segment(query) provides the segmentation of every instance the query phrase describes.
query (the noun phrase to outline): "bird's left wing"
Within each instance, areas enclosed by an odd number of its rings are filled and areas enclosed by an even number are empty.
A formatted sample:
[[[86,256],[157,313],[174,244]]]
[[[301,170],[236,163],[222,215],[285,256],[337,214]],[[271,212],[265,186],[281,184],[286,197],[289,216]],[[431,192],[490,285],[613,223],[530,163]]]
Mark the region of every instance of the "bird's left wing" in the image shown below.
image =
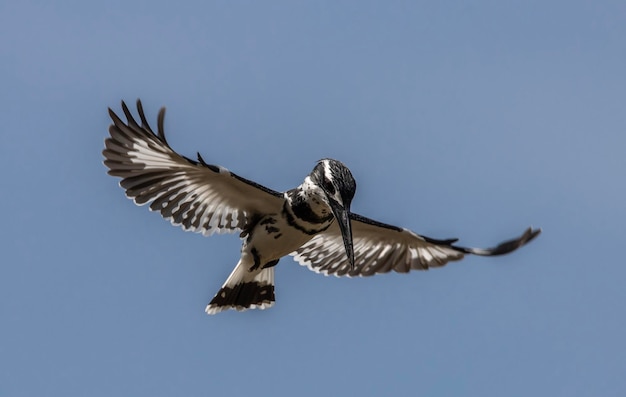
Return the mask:
[[[108,174],[122,178],[120,184],[126,191],[126,195],[139,205],[150,203],[151,210],[160,212],[163,217],[170,220],[174,225],[181,225],[184,229],[209,235],[215,232],[233,232],[237,230],[245,230],[254,222],[259,214],[275,213],[280,211],[284,200],[282,194],[243,178],[222,167],[206,164],[199,154],[197,161],[182,156],[173,151],[167,142],[163,131],[164,109],[159,112],[157,135],[153,132],[146,120],[141,103],[137,101],[141,125],[136,122],[123,101],[122,108],[127,120],[126,124],[109,108],[109,113],[114,123],[109,128],[110,137],[105,140],[106,149],[102,152],[105,158],[104,164],[110,169]]]
[[[351,269],[346,254],[340,230],[335,221],[326,231],[316,235],[308,242],[291,254],[296,261],[314,271],[325,275],[348,276],[368,276],[378,273],[385,273],[393,270],[400,273],[405,273],[411,270],[426,270],[431,267],[442,267],[448,262],[462,259],[466,253],[484,256],[502,255],[513,251],[526,244],[538,235],[542,230],[529,228],[519,237],[501,243],[495,247],[487,249],[469,248],[453,245],[458,239],[439,240],[419,235],[407,229],[386,224],[355,214],[351,214],[355,267]]]

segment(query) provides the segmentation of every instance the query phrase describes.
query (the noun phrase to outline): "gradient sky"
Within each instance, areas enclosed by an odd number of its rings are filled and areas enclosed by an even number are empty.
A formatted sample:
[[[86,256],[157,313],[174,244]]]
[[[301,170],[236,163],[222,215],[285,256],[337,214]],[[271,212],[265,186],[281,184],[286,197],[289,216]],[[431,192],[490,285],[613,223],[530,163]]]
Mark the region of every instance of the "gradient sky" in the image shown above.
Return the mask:
[[[0,66],[2,255],[0,270],[0,396],[333,396],[626,396],[625,288],[626,184],[626,3],[619,1],[478,1],[474,2],[362,1],[181,1],[7,1],[0,3]],[[464,245],[483,247],[520,234],[527,226],[543,227],[543,235],[524,249],[501,258],[469,258],[437,270],[351,279],[319,276],[285,257],[276,270],[276,304],[271,310],[206,316],[204,308],[239,259],[238,235],[202,236],[182,231],[125,198],[116,178],[106,175],[101,153],[109,124],[107,106],[119,112],[121,99],[132,103],[140,97],[153,124],[160,106],[167,106],[165,126],[171,146],[189,157],[200,151],[207,162],[219,164],[278,191],[297,186],[321,157],[338,158],[350,167],[358,183],[353,211],[436,238],[459,237]]]

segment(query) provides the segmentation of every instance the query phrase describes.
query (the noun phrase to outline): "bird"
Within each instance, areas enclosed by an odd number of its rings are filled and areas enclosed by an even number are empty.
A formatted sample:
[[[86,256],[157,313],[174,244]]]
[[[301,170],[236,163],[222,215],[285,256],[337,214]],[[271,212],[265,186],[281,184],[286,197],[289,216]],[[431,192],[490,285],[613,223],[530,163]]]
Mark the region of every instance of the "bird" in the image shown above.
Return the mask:
[[[157,119],[157,133],[153,131],[147,121],[141,101],[136,104],[141,125],[137,122],[123,100],[121,106],[126,123],[112,109],[108,109],[112,122],[103,152],[104,162],[110,175],[121,178],[120,184],[126,195],[138,205],[149,205],[150,211],[157,211],[166,219],[185,230],[204,234],[240,232],[242,243],[240,259],[224,283],[205,308],[206,314],[215,314],[225,310],[267,309],[275,304],[274,272],[280,258],[289,255],[312,271],[326,275],[356,277],[391,272],[406,273],[412,270],[425,270],[446,265],[449,261],[458,261],[467,255],[494,256],[512,253],[541,234],[541,229],[528,228],[519,236],[487,249],[471,248],[456,245],[458,239],[436,239],[418,234],[408,229],[374,220],[351,211],[351,204],[356,191],[356,183],[350,170],[340,161],[328,158],[319,160],[300,185],[284,192],[278,192],[240,176],[221,166],[206,163],[198,151],[195,160],[179,154],[170,147],[164,132],[165,107],[160,109]]]

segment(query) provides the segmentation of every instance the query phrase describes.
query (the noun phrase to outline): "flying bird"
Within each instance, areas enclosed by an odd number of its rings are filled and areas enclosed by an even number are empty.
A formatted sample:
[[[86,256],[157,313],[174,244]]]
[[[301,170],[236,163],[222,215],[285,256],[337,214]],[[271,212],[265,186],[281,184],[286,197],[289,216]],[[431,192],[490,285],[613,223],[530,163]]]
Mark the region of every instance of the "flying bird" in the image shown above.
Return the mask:
[[[208,236],[214,233],[239,231],[243,241],[240,258],[234,269],[204,311],[211,315],[227,309],[245,310],[254,308],[265,309],[275,303],[274,269],[281,258],[289,254],[299,263],[318,273],[339,276],[366,276],[393,271],[401,273],[444,266],[448,262],[462,259],[466,254],[485,256],[503,255],[512,252],[534,239],[542,230],[529,228],[520,236],[488,249],[469,248],[456,245],[457,239],[440,240],[420,235],[404,228],[383,223],[351,212],[350,208],[356,189],[356,183],[349,169],[338,160],[321,159],[300,185],[284,192],[278,192],[244,178],[220,166],[206,163],[200,154],[194,160],[176,153],[168,144],[163,127],[165,109],[161,108],[158,117],[156,134],[149,126],[139,99],[137,107],[141,124],[137,123],[125,103],[121,104],[126,123],[109,108],[112,121],[103,153],[110,175],[122,178],[120,185],[137,205],[149,204],[150,210],[159,212],[174,225]]]

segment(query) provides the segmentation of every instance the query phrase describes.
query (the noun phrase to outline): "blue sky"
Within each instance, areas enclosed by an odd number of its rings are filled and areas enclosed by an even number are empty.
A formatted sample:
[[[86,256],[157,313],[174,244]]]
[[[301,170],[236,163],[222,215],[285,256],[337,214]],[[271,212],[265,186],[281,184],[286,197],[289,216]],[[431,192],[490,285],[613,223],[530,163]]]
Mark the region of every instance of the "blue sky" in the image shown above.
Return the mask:
[[[0,3],[1,158],[3,223],[0,274],[0,396],[171,396],[244,395],[307,396],[336,395],[617,396],[626,394],[626,372],[624,267],[626,138],[626,5],[621,1],[333,2],[261,2],[24,1]],[[353,211],[436,238],[459,237],[466,246],[488,246],[520,233],[528,226],[543,227],[542,236],[513,255],[497,258],[469,258],[437,270],[350,280],[319,276],[285,257],[277,269],[277,304],[270,310],[207,316],[202,310],[237,262],[240,243],[236,235],[204,237],[186,233],[125,198],[117,180],[107,175],[100,156],[108,125],[107,106],[119,111],[122,98],[132,103],[141,97],[149,119],[155,120],[159,107],[168,106],[165,126],[172,147],[188,156],[200,151],[205,159],[279,191],[298,185],[320,157],[339,158],[351,168],[358,185]]]

